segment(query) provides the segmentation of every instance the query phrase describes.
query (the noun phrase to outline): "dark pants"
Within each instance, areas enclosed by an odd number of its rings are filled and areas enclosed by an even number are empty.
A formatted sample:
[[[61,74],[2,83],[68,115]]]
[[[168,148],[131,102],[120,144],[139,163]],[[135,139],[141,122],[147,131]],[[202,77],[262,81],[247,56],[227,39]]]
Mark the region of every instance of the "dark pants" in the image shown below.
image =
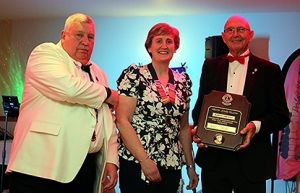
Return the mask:
[[[149,184],[142,180],[141,179],[141,166],[133,161],[128,161],[121,158],[120,159],[119,182],[121,193],[176,193],[178,188],[179,188],[179,182],[181,178],[181,170],[168,170],[161,167],[158,167],[162,180],[161,182],[152,183],[150,182]]]
[[[265,181],[252,181],[246,178],[238,161],[234,156],[229,156],[227,157],[221,157],[214,169],[202,169],[201,173],[202,189],[203,193],[232,193],[232,189],[236,193],[266,193],[266,185]]]
[[[62,183],[55,181],[24,174],[16,172],[12,172],[10,175],[10,193],[93,193],[93,187],[96,171],[95,158],[96,158],[95,154],[88,154],[80,170],[76,176],[74,180],[69,183]],[[59,172],[64,172],[63,170]]]

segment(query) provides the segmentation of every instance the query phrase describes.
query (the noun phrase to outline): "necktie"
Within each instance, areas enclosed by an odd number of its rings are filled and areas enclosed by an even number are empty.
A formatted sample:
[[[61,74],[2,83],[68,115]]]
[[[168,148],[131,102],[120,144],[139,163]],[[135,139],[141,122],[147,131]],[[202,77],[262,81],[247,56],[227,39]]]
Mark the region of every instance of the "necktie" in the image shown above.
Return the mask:
[[[91,74],[90,67],[92,64],[88,64],[86,65],[82,65],[81,68],[84,72],[88,73],[90,80],[90,81],[94,82]],[[96,135],[94,130],[93,135],[91,140],[94,141],[96,140]],[[98,112],[95,108],[96,118],[97,121],[98,119]]]
[[[90,80],[90,81],[94,81],[93,80],[90,70],[90,66],[93,64],[88,64],[86,65],[82,65],[81,68],[84,72],[88,73]]]
[[[249,56],[250,55],[239,56],[235,57],[235,56],[228,55],[227,58],[229,62],[237,61],[241,64],[244,64],[245,62],[245,57]]]

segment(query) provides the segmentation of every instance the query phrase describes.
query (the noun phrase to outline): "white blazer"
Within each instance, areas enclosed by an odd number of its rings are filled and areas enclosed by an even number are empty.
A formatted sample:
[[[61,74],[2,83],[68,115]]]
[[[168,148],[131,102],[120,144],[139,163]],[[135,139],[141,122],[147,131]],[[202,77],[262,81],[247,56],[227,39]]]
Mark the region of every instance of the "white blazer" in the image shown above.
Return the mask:
[[[117,148],[118,148],[116,131],[113,118],[110,110],[104,102],[107,94],[104,86],[107,86],[108,82],[106,75],[97,65],[92,65],[92,70],[96,78],[98,85],[82,77],[81,69],[75,65],[73,60],[62,48],[60,42],[58,44],[48,43],[41,44],[34,49],[29,58],[25,74],[25,81],[23,99],[18,120],[15,128],[14,137],[7,169],[7,172],[14,171],[39,177],[50,179],[64,183],[72,181],[78,172],[87,154],[96,122],[96,117],[94,109],[98,109],[99,113],[98,121],[103,121],[104,137],[104,143],[99,155],[101,154],[98,164],[99,179],[98,177],[97,185],[101,183],[100,179],[105,162],[110,162],[118,165],[118,161]]]

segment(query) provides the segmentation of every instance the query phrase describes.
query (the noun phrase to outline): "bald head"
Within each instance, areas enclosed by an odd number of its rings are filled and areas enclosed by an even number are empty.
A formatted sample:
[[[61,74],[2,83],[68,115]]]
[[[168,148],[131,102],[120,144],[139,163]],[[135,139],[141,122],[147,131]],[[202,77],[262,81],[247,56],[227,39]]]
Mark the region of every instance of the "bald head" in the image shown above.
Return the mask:
[[[239,15],[236,15],[232,16],[229,18],[228,19],[224,26],[224,31],[227,27],[228,29],[228,26],[236,23],[243,24],[244,28],[245,26],[246,28],[251,30],[251,27],[247,19]]]

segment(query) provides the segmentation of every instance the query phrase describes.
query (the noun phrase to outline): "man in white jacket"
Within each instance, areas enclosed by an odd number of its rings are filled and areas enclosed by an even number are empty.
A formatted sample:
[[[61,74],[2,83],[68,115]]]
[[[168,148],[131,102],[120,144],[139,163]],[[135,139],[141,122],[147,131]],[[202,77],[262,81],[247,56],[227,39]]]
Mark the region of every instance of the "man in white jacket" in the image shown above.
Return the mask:
[[[91,17],[79,12],[68,17],[61,35],[61,40],[57,44],[49,43],[44,43],[38,46],[32,51],[27,64],[25,75],[25,85],[23,99],[18,120],[15,129],[14,137],[7,171],[10,175],[11,181],[10,193],[93,193],[113,189],[117,182],[118,157],[117,150],[118,146],[116,130],[112,110],[118,104],[118,96],[117,92],[108,88],[108,81],[106,75],[97,65],[90,61],[95,41],[95,23]],[[100,186],[104,175],[107,184]]]

